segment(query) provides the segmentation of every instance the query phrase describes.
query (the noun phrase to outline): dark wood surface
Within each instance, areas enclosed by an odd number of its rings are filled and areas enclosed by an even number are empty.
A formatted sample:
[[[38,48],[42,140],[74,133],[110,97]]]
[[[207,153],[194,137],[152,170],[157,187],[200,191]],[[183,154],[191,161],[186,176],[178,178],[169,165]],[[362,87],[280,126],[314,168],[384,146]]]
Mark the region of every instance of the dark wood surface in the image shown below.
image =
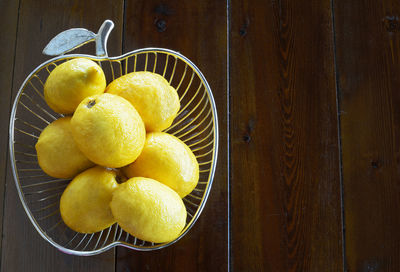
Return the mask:
[[[234,1],[231,7],[232,14],[231,35],[231,130],[231,202],[232,212],[231,223],[232,265],[236,271],[339,271],[343,268],[342,255],[342,231],[338,135],[332,26],[330,1],[275,1],[266,5],[261,1]]]
[[[344,205],[347,267],[349,271],[400,271],[400,218],[399,214],[400,200],[400,155],[399,151],[400,143],[400,56],[399,37],[400,25],[399,18],[400,6],[398,1],[362,1],[352,2],[336,1],[334,5],[339,98],[341,127],[344,197]]]
[[[0,50],[0,59],[2,63],[0,73],[0,92],[1,96],[0,103],[0,126],[3,130],[0,134],[0,219],[3,219],[4,196],[6,175],[7,175],[8,155],[8,131],[7,131],[9,120],[9,114],[11,110],[11,100],[13,85],[14,59],[15,55],[15,49],[18,17],[19,1],[0,1],[0,8],[1,12],[0,21],[0,25],[7,25],[0,36],[0,42],[3,46],[3,50]],[[0,228],[2,232],[3,224],[1,224]]]
[[[0,0],[1,43],[0,68],[0,200],[2,271],[287,271],[400,271],[400,185],[400,76],[400,4],[396,1],[346,1],[342,0],[282,1],[240,0],[218,1],[148,1],[130,0],[108,1],[12,1]],[[198,221],[186,236],[173,246],[154,252],[140,252],[118,248],[93,257],[74,257],[59,252],[41,238],[29,221],[17,196],[8,158],[8,127],[11,104],[22,82],[32,69],[47,59],[41,52],[49,40],[61,31],[73,27],[84,27],[95,32],[105,19],[112,19],[116,27],[109,38],[109,55],[114,56],[139,48],[151,46],[171,48],[184,54],[202,70],[210,84],[216,101],[220,128],[220,150],[213,188],[206,206]],[[87,46],[79,51],[93,53],[93,46]]]

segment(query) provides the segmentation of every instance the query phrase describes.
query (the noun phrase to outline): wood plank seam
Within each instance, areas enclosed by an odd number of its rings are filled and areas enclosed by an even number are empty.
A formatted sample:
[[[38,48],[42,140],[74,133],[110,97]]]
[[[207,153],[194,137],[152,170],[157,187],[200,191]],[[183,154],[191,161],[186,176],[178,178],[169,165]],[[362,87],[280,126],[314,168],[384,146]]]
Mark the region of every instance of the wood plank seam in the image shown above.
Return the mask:
[[[341,128],[341,124],[340,111],[341,113],[340,95],[339,72],[337,68],[336,49],[336,40],[335,21],[334,0],[331,0],[331,15],[332,21],[333,55],[334,69],[336,96],[337,123],[338,152],[339,152],[338,157],[339,169],[340,189],[341,211],[342,233],[342,255],[343,271],[346,271],[346,253],[345,220],[344,197],[343,169],[342,158],[342,149]]]
[[[122,42],[121,55],[126,53],[125,51],[125,47],[126,29],[126,22],[127,18],[126,13],[126,0],[123,0],[122,8],[123,7],[122,13],[123,17],[122,24]]]
[[[227,6],[226,10],[227,14],[227,57],[226,55],[227,63],[227,123],[227,172],[228,184],[227,188],[228,198],[227,202],[228,214],[228,254],[227,252],[228,260],[227,264],[228,266],[228,271],[233,271],[232,261],[231,238],[231,216],[232,212],[231,205],[231,199],[232,197],[231,192],[232,188],[231,179],[231,146],[232,148],[230,136],[231,126],[231,105],[230,74],[231,70],[230,63],[231,54],[230,56],[231,42],[231,0],[227,0]]]

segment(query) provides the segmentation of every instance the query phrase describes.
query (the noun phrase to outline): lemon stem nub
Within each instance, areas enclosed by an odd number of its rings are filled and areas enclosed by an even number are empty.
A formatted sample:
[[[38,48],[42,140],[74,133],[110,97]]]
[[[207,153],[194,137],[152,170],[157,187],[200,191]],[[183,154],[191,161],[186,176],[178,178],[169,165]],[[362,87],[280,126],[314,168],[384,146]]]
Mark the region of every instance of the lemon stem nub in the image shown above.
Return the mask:
[[[89,108],[93,107],[96,103],[96,101],[94,100],[90,101],[89,102],[87,105],[88,109]]]

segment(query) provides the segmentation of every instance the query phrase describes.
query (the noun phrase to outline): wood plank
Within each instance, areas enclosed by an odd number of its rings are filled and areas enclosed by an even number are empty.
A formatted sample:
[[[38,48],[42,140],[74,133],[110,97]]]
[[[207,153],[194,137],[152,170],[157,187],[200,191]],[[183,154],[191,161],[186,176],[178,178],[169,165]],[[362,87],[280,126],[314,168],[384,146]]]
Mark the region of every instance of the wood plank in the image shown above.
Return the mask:
[[[7,26],[2,29],[2,33],[0,36],[0,44],[2,44],[2,48],[0,52],[0,59],[2,63],[0,67],[0,127],[4,129],[0,135],[0,221],[3,222],[3,210],[4,200],[5,182],[7,173],[8,149],[8,128],[11,105],[11,99],[12,81],[14,66],[15,45],[16,39],[17,26],[19,1],[0,1],[0,26]],[[2,232],[3,223],[0,226],[0,234]],[[2,240],[0,237],[0,244]],[[0,253],[1,251],[1,245],[0,247]]]
[[[296,1],[245,1],[231,0],[231,71],[230,76],[231,96],[231,179],[232,191],[231,210],[232,266],[235,271],[342,271],[342,229],[338,134],[331,4],[328,0]]]
[[[109,39],[110,54],[119,54],[121,50],[122,40],[123,1],[110,1],[100,4],[96,1],[59,1],[55,2],[50,0],[32,1],[21,0],[19,15],[15,64],[15,71],[13,81],[12,97],[14,97],[26,76],[38,65],[49,58],[41,54],[42,50],[52,37],[64,30],[73,27],[84,27],[96,32],[104,19],[111,19],[116,23],[116,28]],[[65,254],[58,251],[40,237],[29,221],[18,198],[10,167],[8,167],[3,229],[3,245],[1,271],[115,271],[115,249],[102,254],[92,257],[78,257]],[[94,53],[94,45],[80,51]]]
[[[214,182],[208,201],[200,217],[188,234],[175,244],[167,248],[153,252],[137,252],[118,247],[117,254],[117,271],[226,271],[228,264],[228,247],[227,167],[227,127],[226,102],[227,98],[226,67],[227,63],[226,8],[226,1],[169,1],[162,4],[158,1],[152,0],[148,1],[128,1],[126,7],[126,18],[124,52],[139,48],[152,46],[170,48],[180,52],[189,58],[199,67],[206,77],[212,89],[216,102],[219,117],[220,133],[220,150]]]
[[[400,267],[400,218],[397,211],[400,206],[400,189],[399,184],[400,162],[399,144],[400,134],[400,94],[400,79],[398,75],[400,68],[400,6],[398,1],[371,1],[367,0],[354,2],[334,0],[338,81],[338,86],[340,93],[341,126],[345,219],[345,247],[348,271],[398,271]]]

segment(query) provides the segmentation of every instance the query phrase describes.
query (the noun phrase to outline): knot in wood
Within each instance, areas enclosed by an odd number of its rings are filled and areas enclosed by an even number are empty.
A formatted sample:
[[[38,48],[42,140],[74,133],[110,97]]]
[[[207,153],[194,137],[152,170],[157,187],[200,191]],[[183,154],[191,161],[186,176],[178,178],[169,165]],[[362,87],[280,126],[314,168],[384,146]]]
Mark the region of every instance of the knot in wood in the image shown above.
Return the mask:
[[[398,31],[400,27],[399,18],[398,16],[386,16],[383,20],[386,31],[393,33]]]
[[[156,20],[155,24],[158,31],[159,32],[164,32],[166,30],[167,26],[166,21],[162,19],[157,19],[159,20]]]

